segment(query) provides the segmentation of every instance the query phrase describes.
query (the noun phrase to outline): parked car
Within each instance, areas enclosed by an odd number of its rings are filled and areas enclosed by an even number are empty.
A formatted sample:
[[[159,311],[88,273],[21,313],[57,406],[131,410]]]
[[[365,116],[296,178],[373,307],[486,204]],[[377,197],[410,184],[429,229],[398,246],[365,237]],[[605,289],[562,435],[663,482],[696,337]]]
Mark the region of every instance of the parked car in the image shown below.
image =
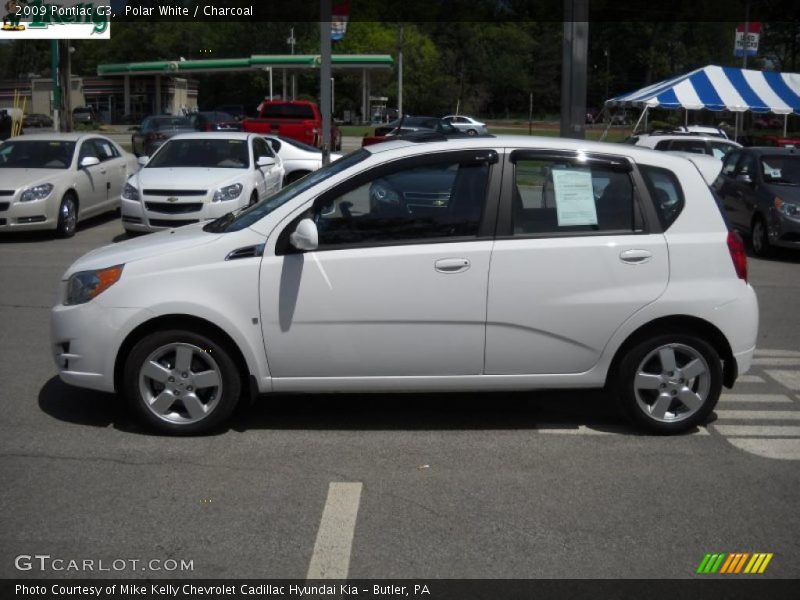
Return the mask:
[[[42,229],[54,229],[61,238],[73,236],[79,221],[119,207],[122,188],[127,177],[138,170],[136,159],[108,138],[97,134],[31,134],[6,140],[0,148],[0,232]]]
[[[185,117],[165,115],[145,117],[140,126],[132,128],[134,132],[131,141],[133,153],[137,156],[151,156],[165,141],[178,134],[194,132],[196,131],[191,121]]]
[[[442,120],[451,124],[457,129],[470,135],[488,134],[488,130],[485,123],[478,121],[474,118],[463,115],[449,115],[442,118]]]
[[[234,120],[240,121],[247,117],[248,110],[246,112],[244,105],[240,104],[227,104],[217,106],[214,110],[218,112],[221,112],[229,114],[233,116]]]
[[[140,157],[142,169],[127,181],[122,196],[122,224],[127,232],[147,232],[173,228],[215,218],[265,199],[282,188],[284,172],[281,160],[261,136],[237,132],[226,133],[197,133],[176,135],[162,145],[152,157]]]
[[[419,116],[407,116],[403,118],[380,126],[375,128],[374,135],[362,137],[362,146],[366,146],[384,141],[388,138],[399,136],[406,136],[434,132],[449,136],[465,136],[466,134],[458,129],[452,124],[444,120],[435,117]]]
[[[197,131],[237,131],[241,130],[241,123],[237,120],[231,114],[219,111],[201,111],[189,115],[189,119]]]
[[[293,139],[274,135],[266,135],[265,138],[281,159],[285,171],[284,184],[290,183],[322,167],[322,151],[316,147],[308,145]],[[331,153],[330,158],[331,162],[338,159],[343,155],[336,153]]]
[[[718,136],[686,132],[655,132],[648,134],[638,134],[628,138],[627,143],[651,148],[662,151],[675,151],[706,154],[721,160],[734,149],[741,148],[741,144]]]
[[[710,189],[694,165],[684,158],[624,145],[528,136],[468,137],[438,141],[399,140],[357,150],[295,182],[267,200],[212,221],[96,249],[75,262],[62,276],[61,295],[51,314],[52,352],[62,380],[71,384],[120,394],[150,428],[174,434],[195,434],[222,426],[243,396],[281,392],[378,392],[509,390],[607,387],[632,419],[650,432],[677,433],[705,423],[725,387],[750,368],[758,331],[758,301],[747,279],[747,261],[741,239],[729,229]]]
[[[259,118],[247,118],[242,121],[242,130],[249,132],[258,133],[263,135],[272,134],[295,139],[306,144],[322,148],[322,116],[316,104],[308,101],[274,101],[264,100],[259,106]],[[341,150],[341,133],[333,122],[331,128],[332,150],[336,151]]]
[[[47,115],[35,113],[29,113],[24,116],[23,123],[24,127],[53,127],[53,119]]]
[[[783,128],[783,118],[776,116],[762,116],[764,117],[753,118],[753,127],[756,129],[779,129]]]
[[[76,107],[72,111],[73,123],[78,124],[85,124],[89,125],[97,123],[99,119],[98,115],[92,107],[84,106]]]
[[[800,248],[800,153],[796,149],[769,147],[750,147],[731,152],[725,159],[721,174],[715,186],[733,227],[751,236],[753,249],[756,255],[766,257],[770,255],[774,247]]]

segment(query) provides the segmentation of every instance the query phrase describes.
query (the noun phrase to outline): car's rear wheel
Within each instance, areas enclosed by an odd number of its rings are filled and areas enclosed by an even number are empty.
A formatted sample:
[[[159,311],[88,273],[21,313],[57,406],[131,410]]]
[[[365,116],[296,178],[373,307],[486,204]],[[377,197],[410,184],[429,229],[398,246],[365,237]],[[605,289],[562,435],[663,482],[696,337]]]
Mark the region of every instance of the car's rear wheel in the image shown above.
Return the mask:
[[[77,217],[78,207],[76,199],[72,193],[67,193],[62,199],[59,209],[56,230],[58,236],[64,238],[68,238],[75,235],[77,224]]]
[[[703,423],[718,402],[722,384],[722,370],[720,356],[713,347],[701,338],[687,334],[663,334],[639,343],[627,352],[619,364],[614,389],[624,411],[637,425],[652,432],[663,434],[681,433]]]
[[[767,257],[771,255],[773,250],[769,240],[767,225],[763,218],[759,216],[753,221],[752,230],[752,245],[754,253],[760,257]]]
[[[477,135],[477,131],[474,129],[469,129],[467,132],[467,134],[471,136],[475,136]]]
[[[133,347],[125,363],[123,377],[123,394],[134,412],[152,429],[171,434],[201,434],[217,428],[231,415],[239,400],[242,388],[241,377],[230,351],[212,336],[181,330],[169,330],[148,334]]]

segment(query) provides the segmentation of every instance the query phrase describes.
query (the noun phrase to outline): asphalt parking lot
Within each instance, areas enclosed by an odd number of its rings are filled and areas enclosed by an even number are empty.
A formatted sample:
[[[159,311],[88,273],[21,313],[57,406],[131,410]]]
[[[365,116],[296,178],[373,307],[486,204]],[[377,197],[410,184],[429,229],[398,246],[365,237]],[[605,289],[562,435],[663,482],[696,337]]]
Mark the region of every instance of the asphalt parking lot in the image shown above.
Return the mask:
[[[224,577],[291,578],[346,576],[357,578],[691,578],[707,552],[774,553],[762,577],[800,577],[800,519],[797,495],[800,483],[800,323],[796,310],[800,284],[800,254],[783,253],[772,261],[750,259],[751,280],[758,292],[761,310],[760,347],[753,370],[724,395],[710,423],[688,435],[670,438],[642,436],[622,422],[600,392],[423,395],[277,396],[240,411],[231,428],[211,437],[177,439],[149,435],[128,418],[112,395],[71,388],[59,382],[49,351],[48,318],[60,275],[75,258],[96,247],[125,239],[119,220],[111,215],[83,223],[72,240],[55,240],[45,233],[0,237],[0,482],[0,577]],[[17,570],[15,558],[38,553],[61,559],[192,561],[192,570],[158,570],[127,562],[121,570],[92,573],[47,569]]]

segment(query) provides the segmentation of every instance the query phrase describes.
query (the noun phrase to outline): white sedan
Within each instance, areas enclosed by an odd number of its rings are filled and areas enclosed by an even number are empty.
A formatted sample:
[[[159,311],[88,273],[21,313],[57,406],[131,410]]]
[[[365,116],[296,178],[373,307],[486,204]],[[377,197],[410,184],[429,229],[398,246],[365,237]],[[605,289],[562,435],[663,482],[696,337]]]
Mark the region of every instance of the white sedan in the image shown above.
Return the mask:
[[[19,136],[6,140],[0,147],[0,232],[40,229],[54,229],[61,238],[74,235],[78,221],[118,208],[123,185],[129,176],[139,170],[135,157],[126,152],[110,139],[96,134],[56,133]]]
[[[318,148],[287,137],[275,135],[264,135],[266,139],[281,159],[285,170],[284,183],[288,184],[322,167],[322,151]],[[331,162],[341,158],[342,154],[334,152],[330,154]]]
[[[147,232],[177,227],[219,217],[227,213],[257,203],[283,188],[284,170],[281,160],[262,136],[248,133],[232,132],[227,133],[204,133],[176,135],[161,146],[152,157],[139,157],[143,168],[126,183],[122,196],[122,224],[127,232]]]
[[[456,127],[457,129],[470,135],[487,134],[488,132],[486,124],[475,119],[464,115],[449,115],[442,118],[442,120]]]

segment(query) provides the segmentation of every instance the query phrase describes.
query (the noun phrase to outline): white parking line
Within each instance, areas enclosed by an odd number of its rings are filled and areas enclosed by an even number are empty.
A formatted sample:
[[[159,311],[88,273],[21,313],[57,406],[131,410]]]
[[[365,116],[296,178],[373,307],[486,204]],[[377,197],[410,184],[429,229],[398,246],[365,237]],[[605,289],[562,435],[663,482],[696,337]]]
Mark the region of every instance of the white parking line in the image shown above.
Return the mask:
[[[800,390],[800,371],[794,370],[766,370],[766,373],[772,378],[785,387],[789,389],[797,391]]]
[[[755,351],[755,357],[765,357],[769,356],[774,357],[796,357],[800,358],[800,352],[796,351],[787,350],[779,349],[765,349],[757,348]]]
[[[724,403],[731,402],[735,402],[739,403],[743,402],[766,403],[790,403],[793,401],[788,396],[781,394],[726,394],[728,393],[720,395],[720,402]]]
[[[751,365],[758,366],[800,366],[800,358],[787,358],[778,357],[774,358],[754,358]]]
[[[789,460],[800,460],[800,439],[770,439],[748,438],[729,438],[728,441],[736,447],[745,451],[767,458]]]
[[[756,436],[765,437],[781,437],[785,438],[800,437],[800,426],[772,426],[750,425],[712,425],[716,431],[722,435],[729,436],[735,436],[752,437]]]
[[[346,579],[348,575],[352,544],[362,488],[362,482],[330,482],[329,489],[306,579]]]
[[[764,383],[764,379],[756,375],[742,375],[737,378],[736,383]]]
[[[719,419],[757,420],[800,420],[800,411],[760,411],[738,410],[717,410],[716,413]]]

